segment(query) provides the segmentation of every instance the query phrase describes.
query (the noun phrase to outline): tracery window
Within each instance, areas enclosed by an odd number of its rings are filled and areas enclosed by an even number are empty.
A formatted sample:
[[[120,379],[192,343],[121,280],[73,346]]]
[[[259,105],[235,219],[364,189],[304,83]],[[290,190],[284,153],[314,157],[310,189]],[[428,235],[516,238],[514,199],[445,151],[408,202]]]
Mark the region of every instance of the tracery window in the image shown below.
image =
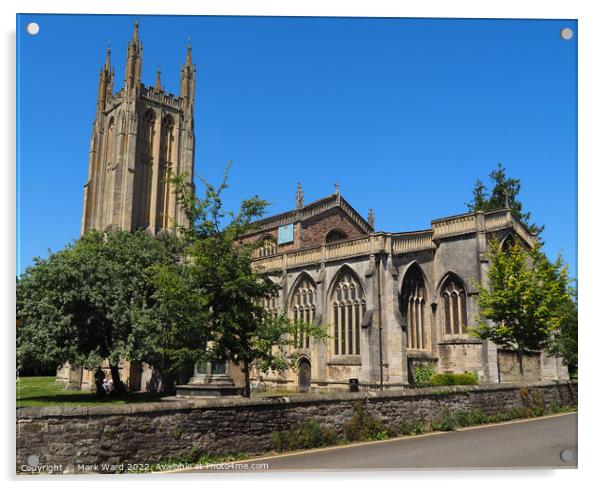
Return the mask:
[[[358,281],[352,273],[348,271],[341,276],[334,288],[331,301],[333,330],[332,333],[334,346],[333,350],[335,355],[360,355],[360,330],[362,319],[366,311],[366,304],[362,288]]]
[[[467,332],[467,317],[466,292],[458,279],[453,276],[449,276],[441,290],[444,320],[444,330],[446,335],[460,335]]]
[[[325,243],[327,244],[332,243],[346,239],[347,239],[347,235],[342,231],[339,229],[331,229],[327,234],[325,238]]]
[[[150,207],[153,167],[152,169],[153,148],[155,137],[155,124],[156,118],[155,113],[151,108],[145,112],[140,123],[140,138],[141,152],[142,156],[140,165],[137,165],[134,182],[136,197],[134,201],[137,207],[136,214],[136,226],[144,228],[150,225]]]
[[[291,317],[295,323],[300,322],[311,324],[315,320],[316,314],[316,286],[305,276],[299,283],[293,293],[290,310]],[[300,328],[295,338],[295,343],[298,348],[310,348],[310,337]]]
[[[261,302],[264,309],[269,314],[273,315],[275,316],[278,312],[278,296],[275,294],[269,297],[264,297]]]
[[[255,257],[265,257],[270,256],[276,254],[277,250],[277,243],[273,237],[266,237],[261,240],[259,245],[255,251]]]
[[[507,254],[511,252],[509,251],[515,246],[516,242],[514,238],[514,236],[510,235],[503,240],[502,247],[502,251]]]
[[[115,119],[111,118],[108,125],[106,136],[106,158],[107,168],[110,170],[114,161],[114,148],[115,130],[114,132],[115,126],[114,120]]]
[[[157,194],[157,229],[165,228],[169,227],[170,204],[171,196],[171,186],[167,180],[171,169],[171,164],[173,156],[174,124],[173,118],[169,115],[162,119],[161,130],[160,151],[159,168],[159,174]]]
[[[155,130],[155,114],[153,110],[149,110],[144,114],[143,118],[141,130],[141,140],[143,152],[148,156],[152,156],[153,150],[153,146]]]
[[[401,295],[401,303],[402,315],[406,319],[407,327],[408,348],[413,349],[427,349],[427,311],[426,290],[423,275],[416,264],[409,269],[404,278]]]

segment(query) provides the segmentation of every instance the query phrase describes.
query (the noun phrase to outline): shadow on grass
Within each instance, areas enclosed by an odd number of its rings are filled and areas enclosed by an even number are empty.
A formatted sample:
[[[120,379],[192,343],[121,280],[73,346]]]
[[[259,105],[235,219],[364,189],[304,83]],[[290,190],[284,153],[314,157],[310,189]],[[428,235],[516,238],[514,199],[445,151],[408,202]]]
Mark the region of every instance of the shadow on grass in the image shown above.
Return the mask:
[[[123,397],[119,398],[111,396],[100,397],[96,397],[95,392],[70,390],[65,390],[61,384],[57,384],[54,377],[23,377],[18,382],[16,388],[16,407],[23,407],[58,406],[58,405],[71,406],[89,406],[111,404],[127,404],[134,403],[155,402],[161,400],[161,395],[154,393],[128,393]]]

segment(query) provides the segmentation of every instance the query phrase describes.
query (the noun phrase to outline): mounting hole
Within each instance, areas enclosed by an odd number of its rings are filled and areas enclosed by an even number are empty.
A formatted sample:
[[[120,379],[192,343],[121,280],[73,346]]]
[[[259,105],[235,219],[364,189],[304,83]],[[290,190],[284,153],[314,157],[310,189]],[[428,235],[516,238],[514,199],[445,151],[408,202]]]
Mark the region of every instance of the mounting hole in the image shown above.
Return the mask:
[[[39,32],[40,28],[39,24],[35,22],[32,22],[27,24],[26,29],[27,33],[33,36],[33,35],[37,35]]]
[[[31,467],[36,467],[38,466],[40,461],[38,456],[34,454],[27,456],[27,465]]]
[[[564,462],[571,462],[573,459],[573,453],[571,449],[565,449],[560,452],[560,459]]]
[[[573,33],[572,29],[568,28],[564,28],[560,30],[560,35],[562,39],[567,41],[573,38]]]

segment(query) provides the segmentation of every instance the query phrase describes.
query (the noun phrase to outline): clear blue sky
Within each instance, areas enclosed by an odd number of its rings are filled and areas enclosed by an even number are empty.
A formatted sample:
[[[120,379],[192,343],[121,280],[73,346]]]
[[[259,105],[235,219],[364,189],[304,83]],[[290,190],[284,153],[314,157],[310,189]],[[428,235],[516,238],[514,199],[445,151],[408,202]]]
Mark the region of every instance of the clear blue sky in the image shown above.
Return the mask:
[[[257,194],[271,202],[271,214],[293,208],[297,181],[302,182],[306,202],[329,195],[338,180],[343,195],[364,217],[374,207],[378,231],[406,231],[428,228],[432,219],[464,212],[476,178],[485,179],[499,161],[522,183],[521,199],[537,224],[545,224],[546,251],[552,256],[561,251],[576,276],[577,196],[577,21],[531,20],[390,19],[24,15],[18,18],[18,273],[50,249],[58,250],[79,236],[84,184],[87,176],[88,152],[96,101],[98,73],[110,40],[118,90],[123,84],[125,51],[135,17],[139,20],[143,51],[143,83],[154,84],[156,67],[161,64],[163,86],[176,94],[179,87],[179,69],[185,58],[187,39],[190,35],[198,75],[195,113],[196,172],[217,183],[228,160],[233,160],[227,203],[235,208],[242,198]],[[25,35],[25,25],[34,20],[42,27],[38,36]],[[570,42],[560,39],[560,29],[569,26],[576,34]]]

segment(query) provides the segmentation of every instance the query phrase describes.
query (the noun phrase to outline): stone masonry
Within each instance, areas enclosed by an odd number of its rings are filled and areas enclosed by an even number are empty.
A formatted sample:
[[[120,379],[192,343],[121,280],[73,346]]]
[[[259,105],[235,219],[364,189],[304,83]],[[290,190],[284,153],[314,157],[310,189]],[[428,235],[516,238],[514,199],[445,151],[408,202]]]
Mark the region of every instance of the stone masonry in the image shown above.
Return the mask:
[[[68,465],[81,464],[159,463],[189,455],[242,453],[257,454],[272,450],[271,439],[273,432],[285,430],[298,423],[312,419],[340,434],[352,416],[355,402],[365,402],[369,412],[389,426],[418,421],[427,423],[440,419],[444,414],[479,409],[490,415],[525,406],[525,392],[530,399],[537,399],[545,405],[577,406],[577,381],[562,382],[535,383],[521,387],[516,384],[501,384],[485,386],[465,386],[387,391],[343,392],[282,398],[247,399],[232,398],[86,407],[63,407],[21,408],[17,410],[17,472],[23,472],[29,455],[36,454],[41,464],[62,464],[65,470]]]

